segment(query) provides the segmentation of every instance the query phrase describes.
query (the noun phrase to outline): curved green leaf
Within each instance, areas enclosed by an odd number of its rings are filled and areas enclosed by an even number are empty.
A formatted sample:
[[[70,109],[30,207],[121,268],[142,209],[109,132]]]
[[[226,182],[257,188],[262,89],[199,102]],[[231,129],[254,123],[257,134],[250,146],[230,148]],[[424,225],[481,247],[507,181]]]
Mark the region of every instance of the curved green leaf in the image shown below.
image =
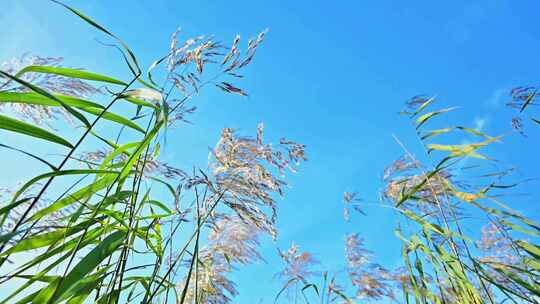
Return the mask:
[[[24,239],[19,242],[9,249],[1,254],[2,256],[8,255],[19,252],[26,251],[52,245],[58,241],[66,238],[96,223],[96,219],[91,219],[86,221],[69,228],[62,228],[49,232],[44,233],[30,237]]]
[[[102,113],[104,111],[103,110],[96,108],[85,107],[80,109],[84,111],[98,116],[103,114],[102,115],[101,117],[107,120],[119,123],[120,124],[124,125],[140,132],[143,133],[146,131],[138,125],[132,121],[119,115],[110,112],[106,112]]]
[[[128,85],[125,82],[103,75],[86,71],[68,68],[47,66],[26,66],[14,76],[19,77],[25,73],[31,72],[35,73],[39,73],[54,74],[72,78],[75,78],[102,82],[121,85]]]
[[[51,94],[55,97],[70,106],[78,108],[88,113],[98,116],[102,114],[102,118],[111,121],[127,126],[140,132],[144,132],[145,130],[132,121],[119,115],[109,112],[102,113],[104,108],[103,105],[82,99],[58,94]],[[0,102],[11,103],[20,103],[47,106],[63,106],[58,102],[39,94],[35,93],[4,92],[3,92],[0,92]]]
[[[0,71],[0,75],[10,79],[28,88],[34,92],[39,94],[50,99],[58,102],[70,113],[82,122],[86,127],[90,128],[91,125],[85,117],[70,106],[68,105],[45,90],[23,80],[19,78],[2,71]]]
[[[55,100],[34,92],[0,92],[0,102],[11,103],[19,103],[40,105],[47,106],[61,106],[61,104]],[[60,100],[66,104],[70,106],[77,107],[87,107],[104,108],[102,105],[86,100],[70,96],[58,94],[50,94]]]
[[[51,0],[51,1],[60,5],[64,7],[69,10],[82,19],[88,23],[101,31],[117,40],[123,47],[129,56],[129,57],[135,66],[134,70],[130,62],[126,60],[130,69],[136,74],[140,74],[141,69],[136,58],[134,54],[128,46],[122,40],[90,18],[79,11],[59,1],[55,0]]]
[[[122,244],[127,235],[127,233],[123,231],[116,231],[108,236],[85,256],[58,284],[50,284],[46,289],[49,291],[53,291],[55,295],[55,299],[51,299],[52,295],[48,298],[46,302],[40,301],[35,303],[52,303],[56,299],[60,298],[80,281],[95,270],[101,263],[104,260],[115,252]],[[55,292],[54,292],[57,288],[59,289]]]
[[[50,172],[37,176],[33,178],[27,182],[17,191],[12,199],[12,204],[17,200],[19,196],[31,186],[40,180],[52,177],[70,175],[75,175],[98,174],[118,174],[118,172],[106,170],[84,169],[69,169],[71,170],[66,170]]]
[[[35,213],[28,221],[36,220],[48,214],[52,213],[80,200],[85,199],[87,200],[91,197],[97,192],[105,188],[113,183],[117,178],[117,174],[109,174],[87,186],[69,195],[69,196],[59,200]]]
[[[49,162],[42,158],[38,156],[20,149],[3,144],[0,143],[0,147],[1,147],[15,151],[19,152],[37,160],[41,162],[46,165],[54,171],[58,170],[57,169],[56,167]]]
[[[48,131],[25,122],[11,118],[6,116],[0,115],[0,129],[2,129],[13,132],[45,140],[65,146],[73,149],[73,145],[63,138]]]
[[[417,130],[430,119],[435,116],[454,110],[456,108],[445,108],[447,109],[443,109],[427,113],[423,115],[416,119],[415,124],[416,124],[416,128]]]

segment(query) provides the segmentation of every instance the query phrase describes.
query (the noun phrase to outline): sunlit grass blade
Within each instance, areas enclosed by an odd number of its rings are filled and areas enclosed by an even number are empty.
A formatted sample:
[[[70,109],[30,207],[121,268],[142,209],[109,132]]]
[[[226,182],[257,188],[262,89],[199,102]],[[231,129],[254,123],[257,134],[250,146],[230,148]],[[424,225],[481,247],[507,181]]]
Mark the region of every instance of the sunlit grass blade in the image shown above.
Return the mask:
[[[95,108],[85,107],[80,109],[84,111],[93,114],[97,116],[101,115],[103,119],[115,122],[128,127],[137,131],[143,133],[145,132],[143,128],[142,128],[134,122],[120,115],[119,115],[97,108]]]
[[[68,141],[63,138],[48,131],[42,128],[37,127],[28,123],[5,116],[0,115],[0,129],[1,129],[41,139],[54,143],[62,145],[69,148],[73,148],[73,145]]]
[[[521,107],[520,110],[520,112],[523,112],[528,105],[535,99],[537,92],[535,89],[533,92],[528,95],[525,101]]]
[[[77,175],[100,174],[111,174],[116,175],[119,173],[115,171],[106,170],[86,169],[71,169],[67,170],[63,170],[45,173],[35,177],[30,180],[23,185],[14,195],[11,202],[15,202],[19,197],[22,194],[30,187],[41,180],[46,179],[51,177],[71,175]]]
[[[72,227],[66,228],[60,228],[50,232],[47,232],[29,237],[22,240],[6,251],[1,254],[3,255],[8,255],[14,253],[31,250],[55,244],[58,240],[64,239],[83,230],[96,223],[96,219],[90,219]]]
[[[415,122],[417,130],[421,128],[421,126],[425,124],[427,122],[432,118],[439,115],[444,113],[449,112],[455,109],[455,107],[451,107],[453,108],[448,108],[435,111],[424,114],[418,118],[417,118]]]
[[[68,112],[74,116],[80,121],[87,127],[90,128],[90,124],[86,118],[82,114],[78,112],[70,106],[65,103],[48,92],[36,86],[17,77],[15,77],[5,72],[0,71],[0,75],[10,79],[39,94],[50,99],[55,101],[61,104]]]
[[[17,73],[14,77],[19,77],[24,74],[29,72],[38,73],[54,74],[67,77],[95,81],[120,85],[126,86],[128,84],[126,83],[108,76],[82,70],[73,69],[60,67],[44,66],[27,66]]]
[[[141,132],[145,131],[133,121],[124,117],[105,110],[103,106],[97,103],[78,98],[57,94],[51,94],[56,98],[61,101],[70,106],[75,107],[83,111],[97,116],[101,115],[103,119],[115,122]],[[39,94],[35,93],[4,92],[0,92],[0,102],[11,103],[17,103],[38,105],[45,106],[63,106],[58,102]]]
[[[431,130],[426,132],[421,136],[421,140],[426,140],[432,137],[439,136],[437,135],[445,134],[453,130],[455,128],[448,127],[450,128],[444,128],[435,130]]]
[[[435,97],[431,97],[420,105],[416,111],[412,114],[412,118],[413,117],[420,113],[427,107],[432,103],[435,101]]]
[[[126,232],[122,231],[116,231],[108,236],[93,249],[83,258],[79,262],[67,275],[65,278],[60,278],[59,282],[55,284],[50,284],[43,292],[44,296],[42,301],[36,301],[36,304],[41,303],[45,304],[46,303],[55,302],[56,299],[60,298],[80,281],[93,272],[102,262],[104,260],[116,251],[122,244],[126,236]]]
[[[0,92],[0,102],[9,103],[17,103],[38,105],[47,106],[62,106],[62,104],[54,99],[61,100],[65,104],[74,107],[84,107],[103,108],[103,106],[97,103],[86,100],[79,98],[70,96],[58,94],[51,94],[55,99],[50,98],[41,94],[33,92]]]
[[[38,211],[31,217],[26,221],[32,221],[41,219],[44,216],[52,213],[68,206],[72,204],[81,200],[86,201],[90,199],[95,193],[105,188],[110,186],[117,178],[117,174],[109,174],[89,185],[82,188],[66,197],[56,201],[48,206]]]

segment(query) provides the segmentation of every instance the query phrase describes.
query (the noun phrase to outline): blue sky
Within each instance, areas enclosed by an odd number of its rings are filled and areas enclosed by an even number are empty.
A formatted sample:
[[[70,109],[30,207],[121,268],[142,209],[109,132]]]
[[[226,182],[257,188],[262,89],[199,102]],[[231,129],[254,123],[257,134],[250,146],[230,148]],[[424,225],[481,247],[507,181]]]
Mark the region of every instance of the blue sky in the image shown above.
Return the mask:
[[[66,1],[100,22],[126,41],[146,66],[167,52],[170,35],[178,26],[188,35],[211,34],[228,42],[239,32],[245,39],[268,27],[270,31],[241,85],[251,94],[248,98],[225,96],[217,91],[206,94],[197,101],[198,111],[192,118],[194,124],[171,131],[165,153],[167,161],[180,166],[205,165],[208,148],[215,143],[223,126],[235,128],[244,134],[254,134],[258,122],[265,122],[268,138],[276,143],[282,135],[306,144],[309,160],[290,181],[292,187],[281,202],[278,245],[284,249],[293,241],[314,253],[324,266],[333,271],[339,271],[343,264],[343,239],[346,232],[360,232],[381,263],[393,268],[399,259],[400,244],[393,236],[394,214],[378,207],[366,207],[367,217],[354,216],[349,224],[342,222],[342,191],[358,191],[361,198],[376,202],[381,187],[380,176],[384,167],[403,153],[392,137],[393,133],[414,151],[419,152],[414,133],[407,120],[397,115],[405,100],[417,94],[437,95],[442,106],[454,105],[462,107],[451,117],[462,124],[482,128],[484,132],[495,135],[509,132],[512,112],[504,107],[510,88],[520,85],[535,85],[539,83],[540,21],[536,16],[540,6],[536,1],[495,0],[491,1],[273,1]],[[49,1],[25,0],[4,0],[0,12],[0,61],[28,52],[45,56],[64,56],[67,65],[122,77],[128,76],[114,50],[102,46],[94,39],[108,40],[103,36]],[[280,284],[273,277],[277,261],[274,244],[265,239],[262,251],[269,264],[253,265],[236,274],[240,295],[235,303],[271,302]],[[529,139],[511,134],[492,155],[504,163],[518,166],[520,177],[536,177],[538,166],[536,159],[539,133],[532,124],[525,124]],[[0,176],[0,182],[12,183],[34,169],[23,163],[5,161],[0,172],[8,172],[10,177]],[[539,211],[532,203],[540,195],[538,182],[529,184],[528,196],[511,198],[525,210]],[[0,132],[2,138],[11,138],[4,132]]]

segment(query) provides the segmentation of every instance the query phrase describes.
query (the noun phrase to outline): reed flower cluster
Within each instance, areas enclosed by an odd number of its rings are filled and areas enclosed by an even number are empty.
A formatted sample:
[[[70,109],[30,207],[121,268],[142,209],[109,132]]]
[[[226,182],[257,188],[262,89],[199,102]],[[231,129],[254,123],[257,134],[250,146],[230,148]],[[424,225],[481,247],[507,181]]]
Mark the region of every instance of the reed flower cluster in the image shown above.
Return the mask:
[[[393,284],[394,278],[392,274],[385,268],[377,263],[371,261],[372,256],[372,252],[366,249],[363,244],[363,242],[358,233],[347,235],[345,248],[347,264],[347,269],[350,280],[352,284],[356,289],[356,298],[360,300],[379,300],[386,297],[390,298],[394,298]]]
[[[263,142],[263,125],[259,124],[256,138],[237,136],[232,129],[225,128],[217,144],[210,154],[209,165],[211,172],[210,177],[200,171],[200,176],[191,176],[188,188],[203,184],[211,194],[203,200],[202,213],[209,216],[207,224],[210,230],[207,237],[207,243],[200,251],[198,273],[195,277],[196,283],[190,283],[186,297],[190,302],[196,298],[202,303],[211,303],[220,304],[229,303],[238,292],[233,281],[227,277],[237,267],[264,260],[258,251],[260,234],[269,234],[273,239],[277,238],[277,232],[274,225],[277,218],[277,203],[274,196],[283,194],[286,183],[281,177],[286,170],[294,172],[294,167],[301,160],[305,160],[304,146],[291,141],[281,140],[278,149]],[[229,208],[215,210],[212,206],[217,203],[223,204]],[[269,209],[270,215],[264,210]]]
[[[295,281],[302,282],[306,283],[312,276],[320,274],[317,271],[313,270],[313,266],[317,265],[319,263],[310,252],[306,251],[300,251],[299,246],[293,243],[289,249],[283,251],[278,249],[279,256],[284,264],[284,267],[282,271],[278,273],[278,276],[282,278],[286,282]]]
[[[240,218],[261,230],[270,234],[273,239],[277,238],[277,232],[274,226],[277,216],[277,206],[274,195],[283,195],[284,187],[288,184],[280,177],[286,169],[294,172],[294,165],[303,160],[307,160],[304,151],[304,146],[291,141],[281,140],[277,149],[270,144],[263,143],[263,125],[259,124],[256,138],[236,136],[235,132],[231,129],[227,128],[223,130],[221,137],[210,155],[210,166],[214,180],[213,191],[217,193],[223,193],[222,201],[234,211]],[[262,208],[269,208],[271,215],[267,215]]]

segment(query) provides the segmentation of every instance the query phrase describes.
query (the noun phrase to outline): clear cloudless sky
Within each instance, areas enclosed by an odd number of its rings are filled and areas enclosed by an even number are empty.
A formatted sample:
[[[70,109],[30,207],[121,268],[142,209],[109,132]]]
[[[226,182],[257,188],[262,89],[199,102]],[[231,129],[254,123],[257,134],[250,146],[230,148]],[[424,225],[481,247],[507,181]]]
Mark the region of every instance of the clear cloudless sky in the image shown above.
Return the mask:
[[[276,244],[265,238],[261,251],[268,262],[243,268],[234,274],[240,293],[234,303],[271,303],[281,284],[274,276],[279,264],[275,247],[287,248],[293,241],[316,255],[323,268],[338,272],[343,268],[343,242],[345,233],[360,232],[381,263],[391,268],[398,264],[401,246],[393,234],[396,215],[382,208],[365,206],[366,216],[353,215],[351,222],[345,224],[342,217],[342,192],[356,190],[365,201],[378,201],[383,167],[403,153],[393,138],[393,134],[419,152],[413,130],[406,119],[396,115],[408,98],[418,94],[437,95],[442,104],[462,107],[451,118],[495,136],[510,131],[511,110],[505,107],[509,89],[517,85],[540,85],[540,18],[538,1],[495,0],[419,1],[362,0],[352,1],[256,1],[162,0],[66,1],[104,25],[127,42],[146,66],[167,52],[171,33],[178,27],[182,27],[184,35],[213,34],[221,40],[232,41],[236,32],[248,39],[267,27],[271,29],[241,85],[251,95],[247,98],[225,95],[217,91],[206,94],[197,101],[198,111],[191,119],[195,123],[171,131],[164,151],[167,162],[188,169],[193,163],[204,167],[209,146],[213,146],[223,127],[232,127],[247,135],[255,134],[257,122],[265,122],[267,139],[276,143],[282,135],[306,144],[309,159],[290,180],[291,188],[280,202],[279,221],[280,237]],[[44,56],[64,56],[66,65],[123,77],[127,74],[115,51],[99,44],[96,39],[107,42],[107,38],[52,2],[36,0],[3,0],[0,4],[0,62],[27,52]],[[540,134],[531,123],[526,123],[527,139],[512,134],[495,152],[495,157],[518,167],[520,177],[537,177]],[[0,183],[10,185],[32,172],[32,165],[4,152],[0,167]],[[532,181],[524,191],[529,195],[512,198],[514,205],[538,214],[539,183]],[[11,138],[6,132],[0,131],[0,140]]]

